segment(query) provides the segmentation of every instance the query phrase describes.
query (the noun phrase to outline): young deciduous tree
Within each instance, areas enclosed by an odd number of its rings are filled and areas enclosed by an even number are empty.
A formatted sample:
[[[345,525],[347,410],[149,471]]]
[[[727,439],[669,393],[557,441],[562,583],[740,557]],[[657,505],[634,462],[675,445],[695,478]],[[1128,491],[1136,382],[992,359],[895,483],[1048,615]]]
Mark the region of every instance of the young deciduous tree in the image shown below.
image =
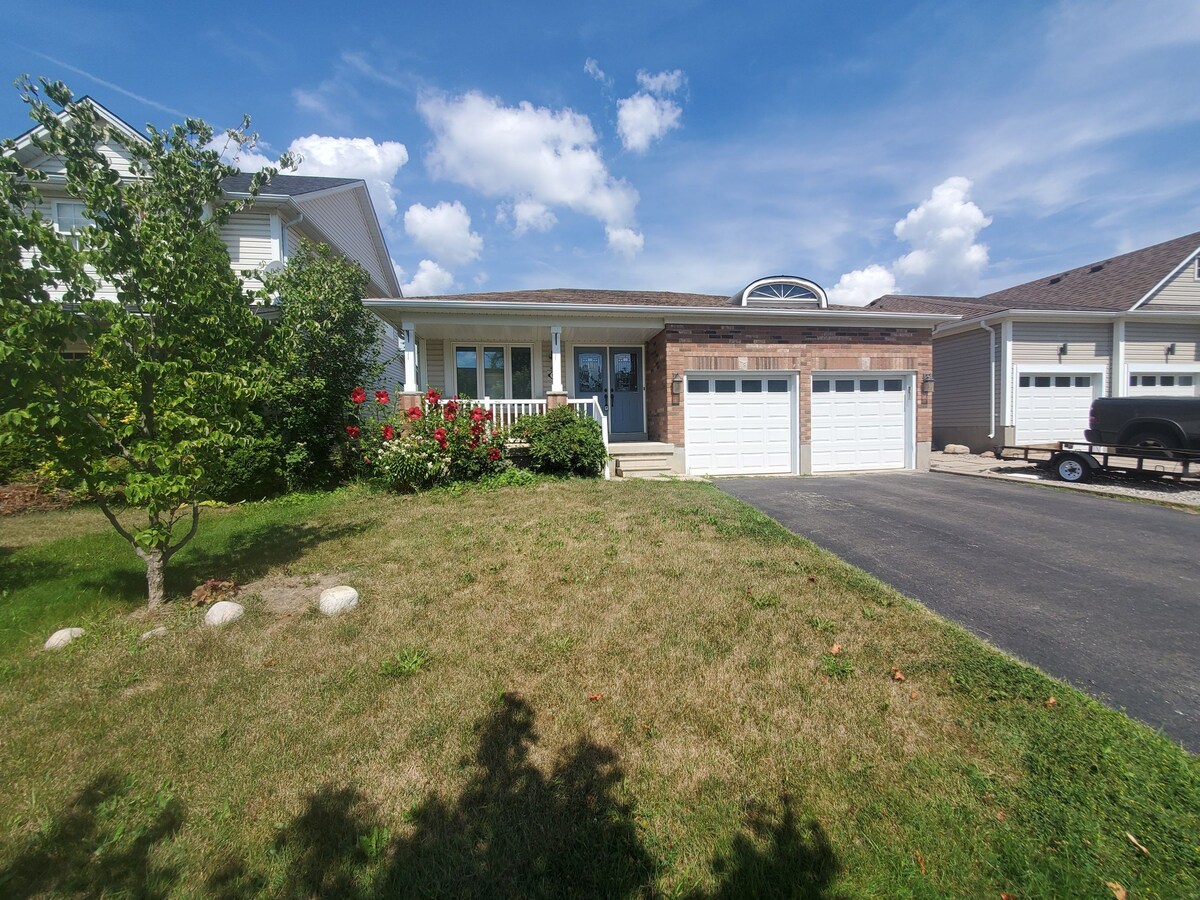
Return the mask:
[[[74,101],[66,85],[22,78],[17,85],[32,117],[45,131],[34,140],[39,149],[65,163],[67,193],[83,202],[91,224],[75,235],[61,235],[36,210],[43,173],[22,167],[12,156],[15,146],[6,141],[0,175],[0,371],[9,401],[0,413],[0,436],[20,430],[35,442],[40,454],[77,482],[146,564],[149,606],[163,603],[166,562],[197,533],[207,467],[222,450],[235,444],[262,382],[260,361],[266,335],[219,236],[220,225],[249,204],[277,169],[269,167],[254,177],[246,200],[226,200],[220,182],[239,171],[210,147],[214,129],[196,118],[162,131],[150,127],[147,140],[135,140],[107,125],[88,103]],[[131,160],[132,177],[122,178],[99,148],[105,144],[120,146]],[[227,135],[232,144],[249,149],[254,143],[248,120]],[[70,344],[87,347],[83,358],[67,358],[62,351]],[[141,510],[139,525],[117,514],[125,507]]]
[[[269,404],[287,451],[287,467],[292,487],[310,485],[330,476],[335,450],[345,444],[344,417],[346,399],[356,386],[373,383],[381,371],[378,351],[379,321],[362,303],[369,279],[361,266],[340,256],[327,246],[302,242],[281,271],[267,277],[265,291],[275,297],[280,312],[273,328],[270,356],[275,375]]]

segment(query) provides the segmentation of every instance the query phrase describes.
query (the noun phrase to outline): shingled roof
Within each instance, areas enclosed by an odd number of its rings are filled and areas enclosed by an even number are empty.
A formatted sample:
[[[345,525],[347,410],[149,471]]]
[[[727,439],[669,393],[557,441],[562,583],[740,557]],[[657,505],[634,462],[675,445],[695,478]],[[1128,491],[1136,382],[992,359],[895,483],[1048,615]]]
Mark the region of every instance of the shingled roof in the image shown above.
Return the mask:
[[[939,313],[972,317],[999,311],[1001,307],[985,303],[977,298],[918,295],[889,294],[872,301],[867,308],[890,312]]]
[[[455,300],[487,303],[491,302],[661,306],[698,307],[720,307],[733,305],[730,296],[721,296],[668,292],[627,291],[557,288],[520,291],[490,292],[420,297],[412,298],[422,300]]]
[[[335,187],[339,187],[359,183],[362,179],[279,174],[273,177],[261,192],[268,195],[298,196]],[[229,193],[243,193],[248,191],[254,173],[242,173],[222,179],[222,188]]]
[[[870,308],[899,312],[937,312],[956,313],[969,318],[1006,310],[1123,311],[1131,309],[1200,246],[1200,232],[1197,232],[975,298],[897,295],[885,295],[872,302]]]

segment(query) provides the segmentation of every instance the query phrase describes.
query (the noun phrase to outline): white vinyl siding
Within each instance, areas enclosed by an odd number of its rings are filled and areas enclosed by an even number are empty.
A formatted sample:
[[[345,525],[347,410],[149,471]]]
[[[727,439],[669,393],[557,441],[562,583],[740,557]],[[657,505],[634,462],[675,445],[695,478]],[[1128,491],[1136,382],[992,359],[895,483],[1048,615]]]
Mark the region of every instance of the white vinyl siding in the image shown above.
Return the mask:
[[[904,468],[908,465],[908,452],[910,441],[910,414],[911,376],[885,373],[860,372],[856,373],[814,373],[812,380],[811,427],[811,456],[813,473]]]
[[[240,274],[243,270],[255,270],[276,259],[277,246],[273,234],[272,215],[268,213],[250,212],[238,212],[221,229],[220,235],[228,250],[232,268]],[[246,286],[253,290],[261,287],[261,282],[256,278],[247,278]]]
[[[399,343],[399,335],[393,326],[379,321],[379,337],[376,345],[379,353],[379,358],[383,365],[383,370],[375,387],[384,389],[397,394],[404,386],[404,355]]]
[[[425,389],[433,388],[444,394],[448,388],[445,375],[445,342],[436,339],[424,341],[425,353],[425,368],[418,373],[421,379],[420,385]]]
[[[123,178],[131,177],[130,158],[126,150],[111,143],[106,143],[98,146],[98,150],[106,159],[115,171]],[[33,163],[31,167],[50,175],[65,175],[65,167],[60,158],[43,156],[40,160]]]
[[[295,198],[307,219],[336,246],[340,253],[362,265],[379,290],[385,290],[388,283],[383,272],[383,264],[367,224],[371,211],[363,206],[358,190],[342,190],[308,199],[302,194]]]
[[[795,377],[779,373],[761,372],[752,376],[724,373],[689,373],[686,377],[684,406],[685,422],[685,446],[687,471],[692,474],[758,474],[795,472],[798,441],[796,425],[797,401]]]

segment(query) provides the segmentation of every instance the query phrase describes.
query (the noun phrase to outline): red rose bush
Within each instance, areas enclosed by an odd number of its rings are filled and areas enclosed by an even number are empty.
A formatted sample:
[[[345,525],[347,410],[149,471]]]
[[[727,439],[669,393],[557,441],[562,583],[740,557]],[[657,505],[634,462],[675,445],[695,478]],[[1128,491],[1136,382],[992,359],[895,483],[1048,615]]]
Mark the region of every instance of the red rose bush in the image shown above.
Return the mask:
[[[376,404],[365,404],[366,392],[359,387],[351,395],[350,417],[354,421],[345,429],[356,452],[350,455],[362,458],[369,475],[396,490],[409,491],[421,490],[443,482],[475,480],[504,468],[505,433],[493,426],[492,413],[466,400],[450,399],[443,401],[437,391],[429,390],[419,404],[402,409],[392,404],[386,391],[375,391]]]

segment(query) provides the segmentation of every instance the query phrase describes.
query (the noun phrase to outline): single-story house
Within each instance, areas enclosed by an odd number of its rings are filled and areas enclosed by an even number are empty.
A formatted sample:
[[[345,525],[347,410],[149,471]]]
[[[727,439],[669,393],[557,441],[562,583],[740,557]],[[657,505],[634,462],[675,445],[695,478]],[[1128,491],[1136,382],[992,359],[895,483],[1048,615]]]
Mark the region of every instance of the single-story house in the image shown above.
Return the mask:
[[[939,325],[933,333],[933,369],[935,377],[932,438],[935,447],[957,442],[978,451],[1001,445],[1025,445],[1066,440],[1083,441],[1092,399],[1103,396],[1200,396],[1200,233],[1194,233],[976,298],[888,295],[875,300],[867,309],[893,312],[944,313],[962,317]]]
[[[932,328],[955,317],[938,312],[902,312],[831,306],[822,287],[799,276],[774,276],[756,280],[731,297],[665,292],[554,289],[371,300],[366,304],[400,331],[404,355],[403,393],[413,398],[426,389],[485,400],[502,420],[568,403],[601,420],[620,474],[667,472],[716,475],[824,472],[927,467],[931,436]]]

